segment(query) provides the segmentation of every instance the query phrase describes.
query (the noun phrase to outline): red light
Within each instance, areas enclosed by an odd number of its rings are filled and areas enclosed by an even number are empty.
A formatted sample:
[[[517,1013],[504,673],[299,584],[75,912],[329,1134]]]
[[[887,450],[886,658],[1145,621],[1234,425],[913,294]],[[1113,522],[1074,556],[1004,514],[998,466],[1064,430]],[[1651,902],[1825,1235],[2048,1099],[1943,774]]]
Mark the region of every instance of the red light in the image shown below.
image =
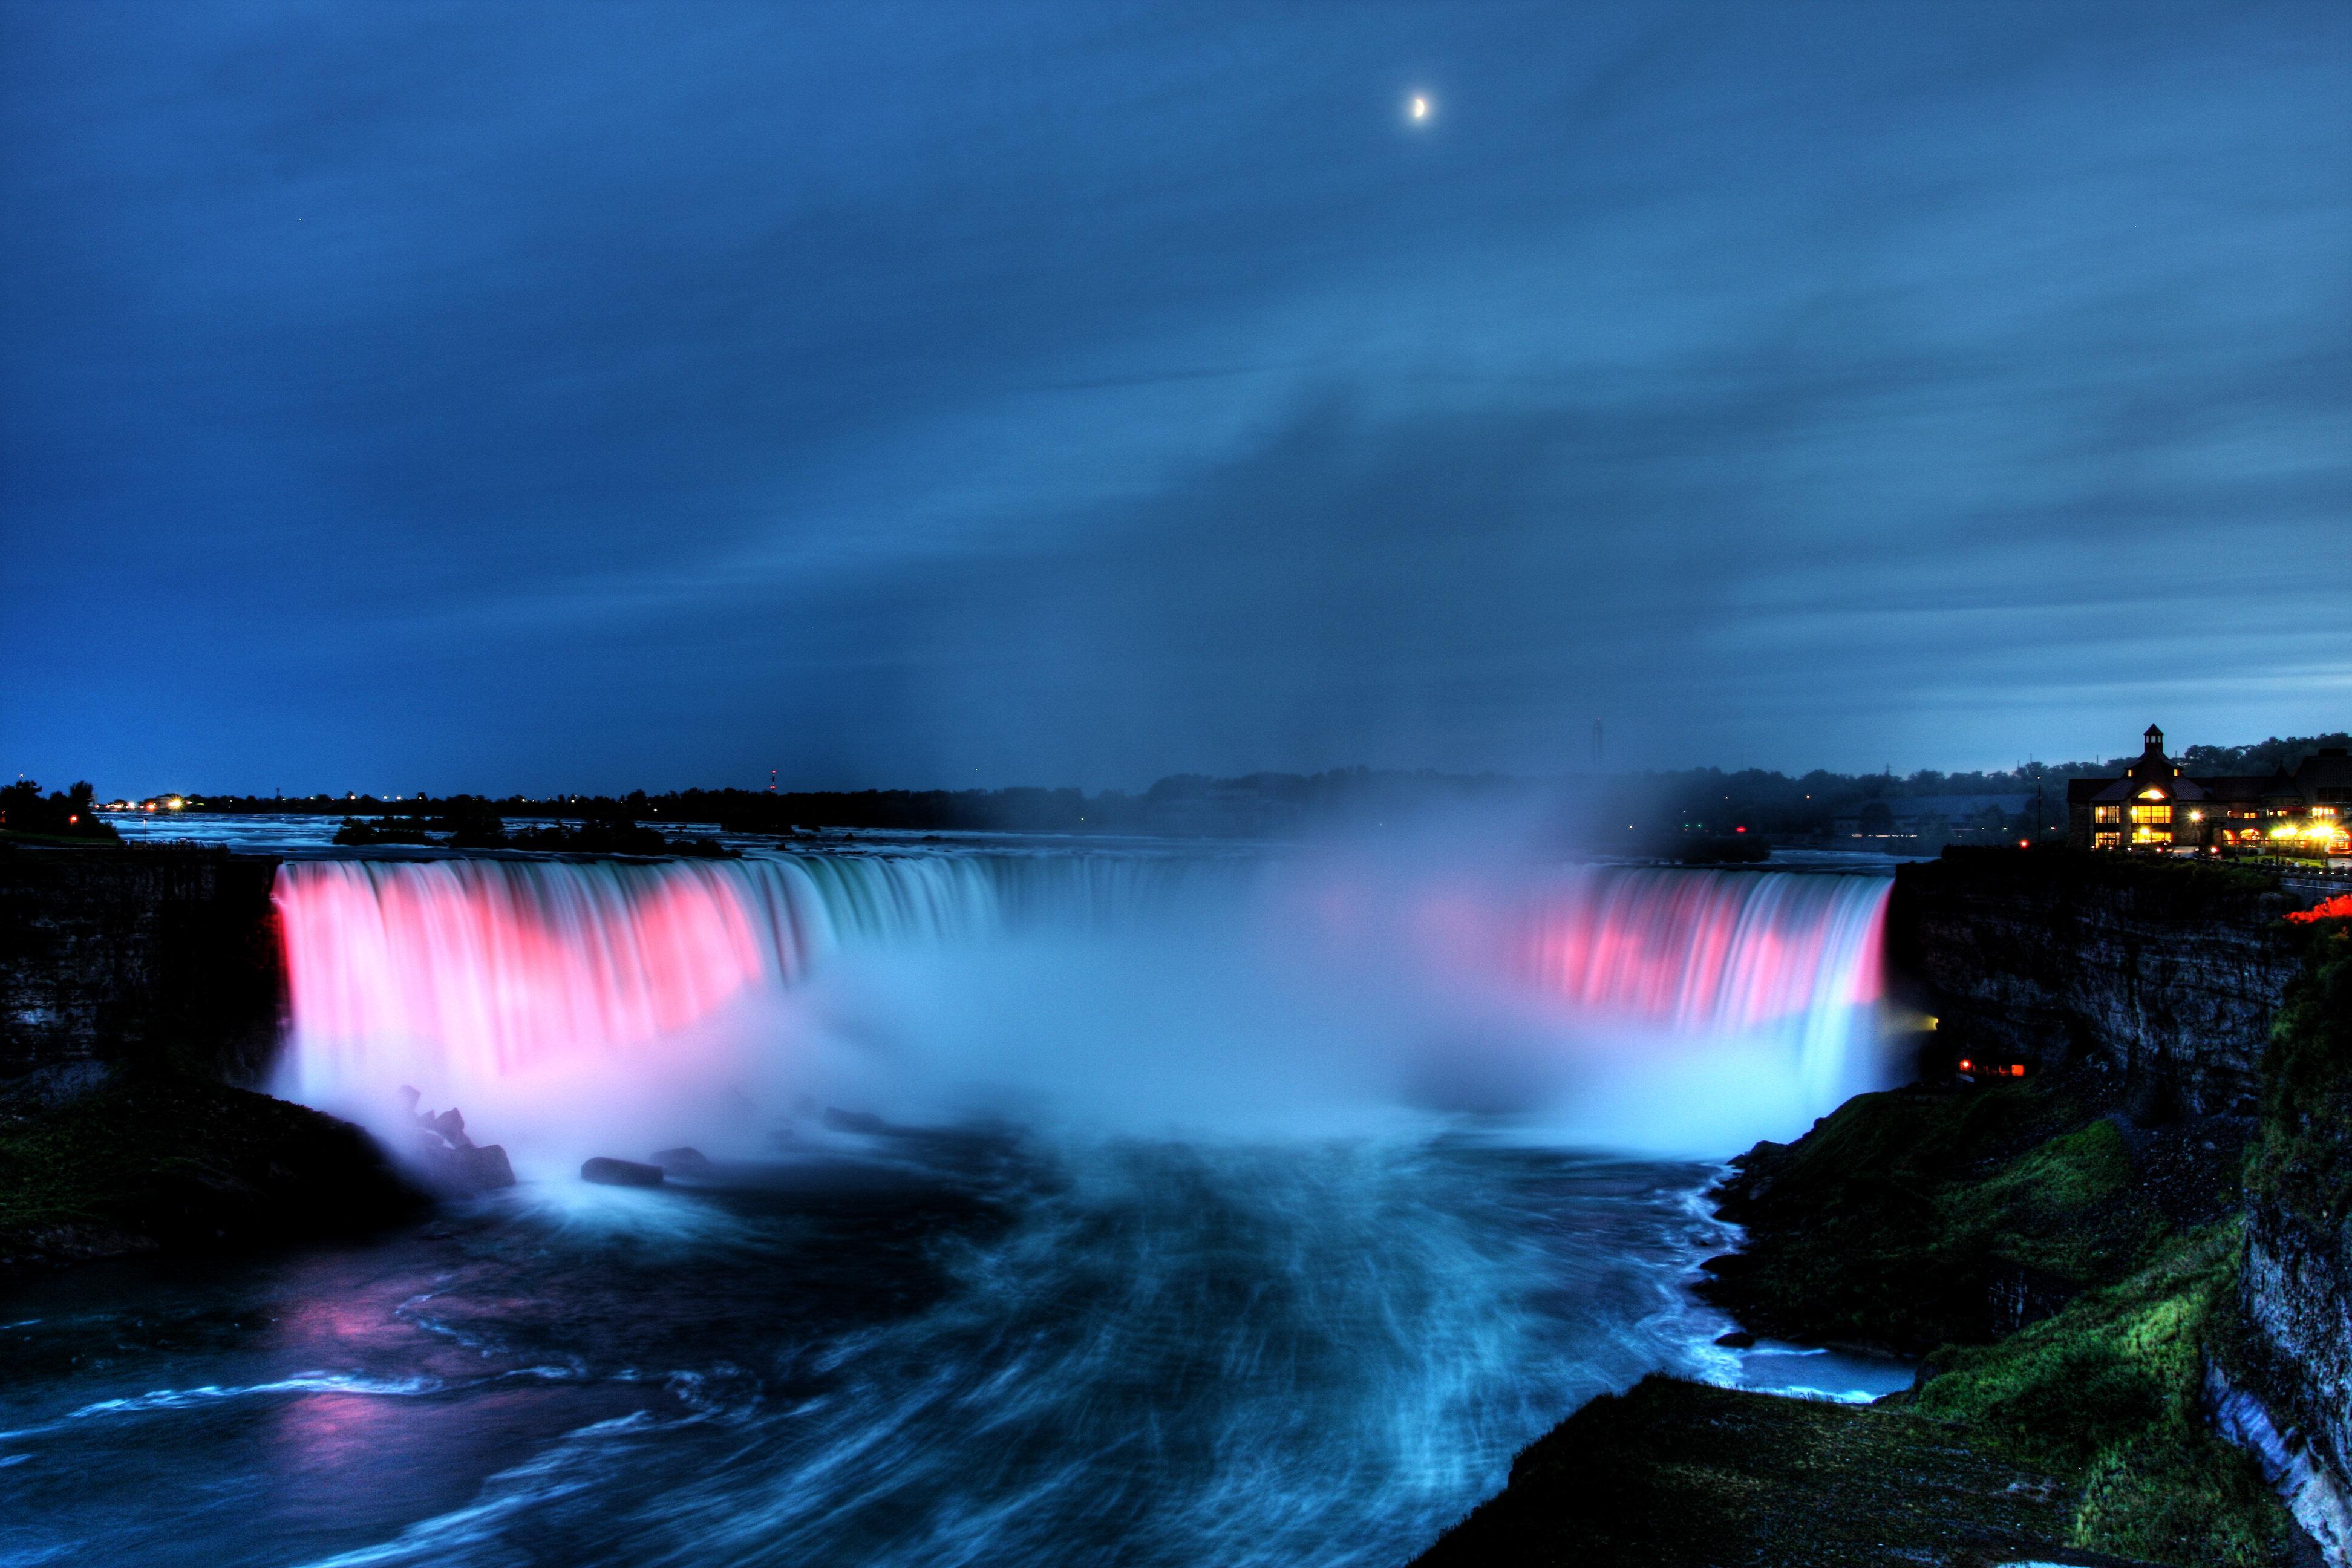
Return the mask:
[[[2289,912],[2284,918],[2294,923],[2315,923],[2323,920],[2352,918],[2352,893],[2329,899],[2306,910]]]
[[[1959,1070],[1966,1071],[1972,1069],[1972,1063],[1969,1059],[1964,1058],[1958,1062]]]
[[[1744,826],[1739,826],[1735,828],[1735,833],[1744,834],[1747,830]]]

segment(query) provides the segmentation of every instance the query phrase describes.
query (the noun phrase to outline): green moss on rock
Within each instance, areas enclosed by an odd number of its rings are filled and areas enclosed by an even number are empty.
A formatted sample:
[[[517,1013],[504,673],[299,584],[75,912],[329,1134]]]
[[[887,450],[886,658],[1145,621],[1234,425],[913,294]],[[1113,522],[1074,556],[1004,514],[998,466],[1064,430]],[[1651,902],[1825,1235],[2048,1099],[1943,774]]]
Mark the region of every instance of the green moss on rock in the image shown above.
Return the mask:
[[[2234,1297],[2241,1228],[2233,1220],[2167,1243],[2145,1268],[2115,1285],[2084,1295],[2056,1316],[1993,1344],[1945,1351],[1911,1407],[1921,1415],[1958,1423],[1997,1453],[2069,1480],[2080,1496],[2068,1532],[2071,1544],[2168,1563],[2251,1568],[2286,1561],[2289,1522],[2246,1456],[2221,1442],[2203,1424],[2200,1394],[2205,1344]]]
[[[2120,1130],[2075,1092],[2044,1079],[1959,1090],[1916,1088],[1854,1098],[1793,1145],[1759,1144],[1719,1193],[1723,1213],[1748,1228],[1742,1252],[1715,1262],[1707,1294],[1757,1330],[1804,1340],[1877,1343],[1918,1354],[1945,1342],[1983,1341],[2084,1289],[2123,1277],[2149,1255],[2169,1228],[2155,1205],[2135,1188],[2132,1157]]]
[[[2249,1162],[2246,1184],[2254,1197],[2323,1231],[2352,1217],[2352,922],[2331,920],[2314,931],[2305,973],[2289,991],[2263,1063],[2263,1128]]]

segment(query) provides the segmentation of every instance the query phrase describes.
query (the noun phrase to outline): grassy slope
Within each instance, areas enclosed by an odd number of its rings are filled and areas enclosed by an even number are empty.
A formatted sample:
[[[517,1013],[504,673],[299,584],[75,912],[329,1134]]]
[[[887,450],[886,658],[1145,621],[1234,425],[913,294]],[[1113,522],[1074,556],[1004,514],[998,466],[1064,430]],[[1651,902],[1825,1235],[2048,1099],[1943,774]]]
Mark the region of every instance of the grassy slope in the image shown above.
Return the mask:
[[[2249,1458],[2215,1437],[2203,1422],[2200,1398],[2203,1351],[2233,1304],[2241,1236],[2235,1220],[2166,1240],[2134,1274],[2076,1300],[2058,1315],[1990,1345],[1948,1349],[1932,1363],[1939,1373],[1920,1389],[1910,1407],[1922,1415],[1958,1423],[1982,1447],[2069,1482],[2078,1499],[2067,1536],[2074,1544],[2162,1562],[2252,1568],[2284,1560],[2288,1537],[2284,1510],[2262,1484]]]

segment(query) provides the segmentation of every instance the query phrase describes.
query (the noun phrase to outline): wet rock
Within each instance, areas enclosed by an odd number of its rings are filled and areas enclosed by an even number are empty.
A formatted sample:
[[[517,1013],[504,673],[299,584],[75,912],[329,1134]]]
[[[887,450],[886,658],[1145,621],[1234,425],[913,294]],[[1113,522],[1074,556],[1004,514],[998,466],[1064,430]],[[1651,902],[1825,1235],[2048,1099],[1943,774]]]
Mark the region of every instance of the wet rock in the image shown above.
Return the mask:
[[[0,1117],[31,1117],[66,1106],[104,1088],[115,1077],[116,1069],[97,1061],[82,1060],[59,1063],[0,1081]]]
[[[1756,1343],[1756,1335],[1745,1331],[1735,1331],[1717,1337],[1713,1342],[1717,1345],[1733,1349],[1749,1349]]]
[[[453,1147],[437,1135],[422,1133],[416,1142],[415,1163],[433,1191],[445,1197],[462,1197],[516,1184],[508,1154],[500,1145]]]
[[[605,1157],[593,1157],[585,1162],[580,1170],[583,1180],[601,1184],[647,1187],[658,1186],[665,1181],[665,1173],[662,1166]]]
[[[513,1186],[515,1180],[509,1157],[501,1145],[471,1146],[457,1152],[468,1180],[476,1191],[485,1191]]]
[[[689,1145],[656,1152],[651,1157],[652,1163],[659,1166],[667,1175],[683,1178],[705,1178],[711,1174],[715,1167],[710,1160],[699,1151]]]
[[[455,1107],[434,1115],[419,1110],[420,1094],[415,1088],[404,1086],[399,1092],[404,1112],[418,1127],[414,1161],[431,1187],[443,1196],[467,1196],[516,1184],[508,1155],[500,1145],[478,1146],[467,1132],[462,1113]]]

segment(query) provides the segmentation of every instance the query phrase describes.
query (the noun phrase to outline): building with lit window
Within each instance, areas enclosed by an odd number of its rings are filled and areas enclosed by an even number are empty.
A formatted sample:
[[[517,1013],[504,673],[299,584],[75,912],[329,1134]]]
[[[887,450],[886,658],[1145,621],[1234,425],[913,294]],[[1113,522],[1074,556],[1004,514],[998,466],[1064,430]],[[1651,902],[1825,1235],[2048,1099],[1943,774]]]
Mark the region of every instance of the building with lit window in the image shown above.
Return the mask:
[[[2165,754],[2163,731],[2152,724],[2144,731],[2144,752],[2118,779],[2074,778],[2068,784],[2069,844],[2078,848],[2179,852],[2256,851],[2345,854],[2352,821],[2352,757],[2344,747],[2324,748],[2304,760],[2291,774],[2282,768],[2269,775],[2188,776]]]

